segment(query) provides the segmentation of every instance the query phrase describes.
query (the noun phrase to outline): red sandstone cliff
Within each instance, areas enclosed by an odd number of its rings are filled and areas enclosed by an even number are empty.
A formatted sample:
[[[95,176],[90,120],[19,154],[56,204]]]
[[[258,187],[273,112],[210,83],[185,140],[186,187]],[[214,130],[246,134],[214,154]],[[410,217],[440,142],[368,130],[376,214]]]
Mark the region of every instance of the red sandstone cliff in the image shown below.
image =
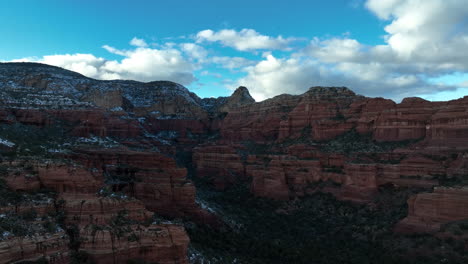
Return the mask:
[[[210,179],[220,190],[240,181],[251,180],[250,190],[255,196],[287,200],[319,191],[330,192],[339,199],[369,204],[382,185],[390,184],[397,187],[419,187],[427,191],[410,198],[408,216],[397,225],[396,230],[434,232],[448,222],[467,219],[464,190],[438,188],[431,192],[434,186],[443,185],[448,181],[462,182],[468,171],[468,98],[444,102],[431,102],[418,98],[406,98],[400,103],[381,98],[365,98],[344,87],[314,87],[302,95],[282,95],[255,104],[245,87],[238,88],[230,98],[201,99],[180,85],[168,82],[143,83],[124,81],[99,82],[58,68],[41,65],[15,64],[8,66],[1,64],[0,73],[0,123],[11,126],[21,125],[45,128],[60,126],[63,132],[60,136],[68,140],[53,148],[45,144],[42,148],[56,155],[44,159],[28,152],[19,140],[12,145],[2,145],[1,150],[14,157],[10,163],[1,163],[10,169],[21,165],[18,160],[32,160],[32,168],[17,172],[9,171],[5,177],[6,184],[18,193],[48,188],[58,193],[55,203],[63,199],[66,225],[77,225],[83,244],[79,247],[100,263],[124,262],[138,256],[161,263],[186,263],[188,238],[182,227],[173,225],[141,225],[154,213],[174,217],[189,217],[200,223],[219,224],[216,217],[200,208],[195,202],[196,190],[191,181],[187,180],[187,169],[176,164],[175,158],[182,152],[191,153],[196,176]],[[63,231],[44,237],[13,237],[0,242],[0,254],[10,261],[22,259],[53,258],[58,263],[67,263],[69,237]],[[57,204],[49,203],[37,205],[4,206],[0,211],[24,212],[32,208],[43,214],[57,209]],[[131,223],[122,237],[115,237],[109,226],[123,210]],[[124,195],[124,199],[99,195],[102,189]],[[45,249],[37,245],[43,243],[55,245]],[[12,245],[23,248],[23,252],[14,250]]]
[[[408,216],[397,224],[395,228],[396,232],[403,232],[407,233],[418,232],[427,232],[434,233],[440,231],[441,225],[456,221],[468,219],[468,190],[465,188],[443,188],[439,187],[434,189],[434,192],[430,193],[422,193],[412,196],[408,201]]]

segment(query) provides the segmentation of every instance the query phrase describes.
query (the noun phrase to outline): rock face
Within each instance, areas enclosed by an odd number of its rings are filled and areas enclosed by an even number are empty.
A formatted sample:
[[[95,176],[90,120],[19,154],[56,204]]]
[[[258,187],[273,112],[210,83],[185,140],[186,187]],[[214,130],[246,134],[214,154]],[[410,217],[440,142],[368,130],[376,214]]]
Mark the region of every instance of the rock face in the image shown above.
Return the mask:
[[[441,225],[444,224],[456,221],[468,219],[468,189],[464,188],[440,188],[435,188],[433,193],[422,193],[411,197],[408,201],[408,216],[397,224],[396,231],[409,233],[418,232],[427,232],[434,233],[440,231]]]
[[[189,239],[183,227],[169,224],[163,225],[149,224],[142,224],[151,219],[152,215],[139,200],[125,198],[123,199],[96,197],[89,196],[78,199],[70,197],[64,197],[65,201],[64,210],[67,216],[66,221],[67,225],[77,227],[79,232],[76,238],[80,241],[79,250],[87,253],[97,263],[125,263],[133,259],[143,259],[154,262],[171,264],[180,263],[187,263],[187,250]]]
[[[229,184],[233,184],[237,179],[245,177],[245,168],[241,156],[237,153],[235,148],[230,146],[222,146],[212,145],[194,149],[193,161],[196,166],[197,176],[208,178],[212,178],[215,184],[218,189],[223,189]]]
[[[300,98],[296,96],[286,95],[282,95],[258,103],[246,105],[238,108],[230,112],[223,121],[220,130],[223,139],[234,141],[250,140],[261,141],[276,140],[279,134],[281,121],[287,117],[287,113],[296,105]]]
[[[92,151],[82,151],[77,160],[80,164],[41,163],[32,165],[28,172],[37,175],[36,179],[40,185],[59,193],[51,205],[52,199],[45,202],[35,201],[35,204],[16,206],[14,208],[0,207],[1,213],[8,214],[12,209],[21,215],[32,210],[39,215],[48,215],[58,211],[64,216],[62,226],[67,232],[62,230],[51,234],[47,233],[24,236],[10,236],[0,242],[0,256],[9,261],[28,260],[34,261],[43,257],[51,263],[68,263],[75,252],[84,252],[97,263],[126,263],[134,258],[161,263],[187,263],[187,250],[189,239],[183,227],[171,224],[159,225],[152,223],[153,213],[148,208],[162,215],[168,212],[179,214],[191,214],[195,217],[209,217],[194,202],[194,188],[190,185],[193,190],[178,189],[177,179],[162,173],[165,167],[167,173],[173,170],[172,174],[177,175],[180,180],[185,179],[185,169],[177,169],[172,159],[159,157],[148,153],[133,152],[120,150],[112,153]],[[128,171],[115,171],[115,167],[122,163],[118,162],[124,162],[131,167],[124,168],[130,170],[146,170],[144,176],[151,176],[151,169],[160,171],[158,186],[142,182],[151,191],[165,190],[161,196],[138,200],[122,193],[102,193],[102,186],[119,187],[125,185],[121,182],[107,184],[106,174],[123,173]],[[9,183],[12,189],[26,189],[23,181],[15,180]],[[145,195],[137,186],[138,195],[132,194],[138,198]],[[169,203],[163,195],[173,195],[169,198],[176,201]],[[43,222],[35,220],[32,225],[42,226]],[[162,183],[171,181],[175,184],[166,186]],[[28,176],[14,175],[15,179]],[[99,164],[102,170],[95,168]],[[153,201],[156,205],[150,206]],[[21,168],[18,163],[16,168]],[[157,169],[159,165],[164,166]]]
[[[381,98],[365,98],[344,87],[312,87],[302,95],[282,95],[257,103],[245,87],[239,87],[228,97],[202,99],[178,84],[165,81],[144,83],[132,81],[97,81],[66,70],[41,64],[23,63],[0,63],[0,165],[1,183],[0,212],[11,218],[34,210],[57,227],[29,230],[27,226],[43,226],[42,221],[19,219],[33,235],[7,233],[0,240],[0,254],[7,261],[36,260],[43,257],[56,263],[68,263],[80,250],[98,263],[122,263],[137,258],[160,263],[187,263],[188,237],[183,227],[173,224],[153,224],[153,213],[164,216],[188,218],[200,224],[220,225],[219,219],[196,203],[196,188],[187,177],[188,172],[212,182],[216,188],[222,190],[240,182],[250,182],[250,190],[254,196],[283,200],[295,199],[317,192],[329,192],[339,199],[370,204],[382,185],[391,185],[397,188],[419,188],[425,191],[409,199],[409,215],[396,226],[397,231],[437,232],[440,227],[452,222],[467,219],[464,189],[431,188],[441,185],[467,185],[468,166],[468,98],[444,102],[431,102],[418,98],[406,98],[400,103]],[[46,190],[52,191],[54,195],[40,193]]]
[[[431,102],[416,98],[407,98],[399,104],[380,98],[367,98],[357,95],[345,88],[334,88],[314,87],[302,95],[296,96],[283,95],[258,103],[254,103],[232,110],[226,117],[220,127],[221,139],[216,143],[217,147],[199,147],[194,150],[194,160],[199,175],[219,175],[214,181],[217,186],[224,185],[223,181],[232,182],[235,175],[252,177],[253,181],[252,191],[257,195],[284,199],[305,193],[309,184],[320,181],[331,181],[342,185],[341,198],[359,201],[369,201],[379,185],[391,183],[400,186],[432,187],[439,184],[438,177],[449,174],[453,155],[462,149],[466,149],[463,131],[464,127],[459,125],[435,125],[442,122],[454,122],[448,116],[461,120],[457,113],[461,113],[467,109],[463,99],[449,102]],[[273,162],[254,161],[256,157],[240,158],[243,147],[238,144],[247,141],[268,145],[270,149],[256,159],[267,159]],[[310,173],[291,172],[284,160],[296,164],[292,167],[310,171]],[[459,126],[458,136],[448,137],[452,132],[444,132],[440,130],[452,130]],[[320,160],[311,168],[303,162],[310,159]],[[447,135],[446,139],[453,143],[443,144],[439,138],[442,134]],[[287,149],[301,148],[304,143],[306,147],[297,152],[291,152]],[[349,149],[344,149],[343,145],[349,145]],[[433,153],[442,149],[445,151]]]
[[[108,184],[115,191],[122,191],[135,198],[143,202],[146,208],[161,215],[174,217],[193,216],[198,217],[201,213],[201,209],[195,202],[195,187],[186,177],[187,173],[186,169],[177,167],[175,160],[158,153],[114,149],[110,150],[94,149],[82,149],[76,151],[73,158],[78,161],[86,167],[93,170],[100,175],[105,175],[102,180]]]
[[[34,63],[1,63],[0,68],[0,85],[3,89],[1,97],[5,103],[17,106],[43,108],[64,108],[73,109],[94,106],[115,111],[123,110],[132,112],[138,116],[150,114],[164,118],[175,116],[187,118],[198,118],[206,114],[202,104],[201,99],[181,85],[166,81],[143,83],[132,81],[98,81],[64,69],[47,65]]]
[[[251,96],[247,88],[242,86],[238,88],[237,88],[231,96],[227,98],[225,103],[220,106],[217,110],[217,111],[222,112],[229,112],[232,110],[242,106],[251,104],[255,102],[255,101]]]
[[[187,247],[189,240],[187,235],[183,227],[168,225],[152,225],[148,227],[131,227],[131,231],[136,240],[133,241],[127,237],[119,238],[109,230],[98,231],[87,229],[80,234],[83,239],[81,246],[88,253],[93,256],[93,260],[97,263],[126,263],[130,259],[143,259],[149,262],[154,262],[166,264],[187,264]]]
[[[65,233],[58,233],[51,236],[38,236],[31,238],[15,238],[0,242],[0,255],[2,263],[12,263],[19,260],[30,261],[34,261],[44,256],[50,263],[64,264],[69,263],[68,238]]]
[[[297,104],[281,123],[281,133],[278,135],[280,140],[290,138],[297,138],[302,136],[311,137],[315,140],[320,141],[331,139],[350,130],[352,127],[344,121],[344,110],[353,102],[361,99],[363,97],[357,95],[347,88],[336,88],[312,87],[307,92],[300,96],[300,100]]]
[[[220,127],[221,140],[194,149],[193,161],[199,176],[212,178],[214,184],[219,188],[224,188],[243,178],[252,178],[251,191],[256,196],[285,200],[303,196],[316,191],[330,192],[340,199],[363,203],[371,203],[380,186],[389,184],[398,187],[423,188],[429,192],[432,187],[445,184],[447,179],[454,181],[464,178],[468,168],[461,153],[467,151],[466,140],[465,114],[468,106],[466,98],[448,102],[431,102],[418,98],[407,98],[399,104],[382,98],[366,98],[359,96],[344,88],[326,88],[316,87],[299,96],[282,95],[262,102],[243,106],[229,112]],[[422,226],[425,218],[410,217],[399,225],[398,230],[403,229],[406,223]],[[457,206],[455,200],[448,199],[444,207],[453,209]],[[260,148],[249,148],[249,142],[255,142]],[[440,222],[434,225],[435,230],[444,223]],[[414,203],[414,209],[424,204]],[[432,231],[431,227],[421,230]]]
[[[71,166],[63,164],[46,164],[48,165],[38,167],[38,176],[41,183],[44,187],[49,188],[63,195],[68,195],[97,194],[103,183],[102,178],[98,175],[94,174],[85,168],[78,166]]]

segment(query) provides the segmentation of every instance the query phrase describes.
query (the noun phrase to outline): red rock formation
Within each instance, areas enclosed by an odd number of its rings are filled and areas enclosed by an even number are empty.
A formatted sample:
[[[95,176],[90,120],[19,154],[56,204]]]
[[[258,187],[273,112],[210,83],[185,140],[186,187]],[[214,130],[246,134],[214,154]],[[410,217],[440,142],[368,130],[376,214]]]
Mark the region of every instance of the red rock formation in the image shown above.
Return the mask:
[[[178,168],[174,159],[152,152],[140,152],[121,149],[104,150],[94,149],[89,150],[78,150],[74,157],[79,162],[91,169],[95,169],[101,173],[106,173],[112,175],[126,175],[131,178],[131,183],[121,187],[131,195],[142,201],[148,209],[165,215],[182,216],[185,209],[189,210],[195,207],[195,188],[191,182],[186,179],[186,168]]]
[[[262,102],[251,104],[234,109],[230,111],[224,120],[221,126],[221,134],[224,139],[238,141],[244,140],[265,141],[277,139],[280,133],[280,128],[282,125],[282,121],[287,119],[289,113],[297,104],[300,98],[298,96],[282,95],[271,99],[266,100]]]
[[[223,139],[236,141],[243,140],[252,140],[262,142],[288,139],[309,136],[318,141],[328,140],[354,129],[361,134],[369,134],[376,140],[380,142],[388,141],[425,140],[425,148],[440,149],[468,149],[467,141],[468,129],[465,124],[467,104],[466,98],[449,102],[431,102],[418,98],[406,98],[399,104],[395,104],[393,101],[381,98],[366,98],[357,96],[349,90],[337,88],[320,88],[313,88],[304,94],[299,96],[282,95],[259,103],[254,103],[246,106],[231,110],[221,126]]]
[[[359,164],[355,164],[347,163],[344,168],[344,174],[345,174],[342,187],[342,191],[340,195],[341,199],[354,201],[359,202],[366,202],[370,200],[373,195],[377,192],[377,165]]]
[[[416,155],[417,156],[411,156],[403,160],[397,164],[378,164],[379,175],[377,179],[379,185],[383,185],[387,183],[392,183],[397,185],[411,187],[431,187],[439,184],[436,176],[445,174],[446,169],[442,163],[431,159]]]
[[[50,235],[27,237],[17,237],[2,241],[0,241],[0,263],[13,263],[17,261],[35,261],[41,258],[45,258],[49,263],[58,264],[65,264],[69,263],[69,258],[68,245],[69,241],[67,235],[63,232]]]
[[[187,133],[200,134],[204,134],[208,132],[209,126],[209,122],[205,120],[188,119],[158,119],[153,117],[149,117],[144,124],[145,128],[152,133],[157,134],[158,132],[162,132],[166,131],[171,132],[175,132],[178,134],[174,135],[178,138],[187,138]]]
[[[34,174],[22,172],[17,173],[19,174],[11,173],[5,177],[5,181],[9,188],[16,191],[30,191],[39,190],[41,186],[40,181],[38,176]]]
[[[465,188],[440,188],[435,188],[433,193],[422,193],[412,196],[408,201],[408,216],[402,220],[396,225],[395,230],[399,232],[411,233],[416,232],[428,232],[433,233],[439,231],[442,224],[448,223],[454,221],[468,219],[468,190]]]
[[[289,154],[248,155],[248,149],[241,145],[208,145],[194,149],[193,162],[199,177],[209,177],[218,188],[223,188],[239,180],[245,179],[246,175],[252,179],[251,192],[258,196],[280,199],[288,199],[292,197],[301,196],[310,191],[309,186],[315,183],[331,181],[341,186],[338,192],[334,191],[338,198],[358,202],[366,202],[371,201],[379,186],[390,183],[401,186],[429,188],[439,184],[439,177],[448,173],[446,162],[415,154],[383,153],[371,157],[367,154],[348,156],[341,154],[320,152],[317,148],[302,144],[289,146],[285,151]],[[357,156],[366,159],[366,163],[355,163],[354,160]],[[241,152],[247,155],[245,162],[241,156]],[[466,170],[459,168],[460,173]],[[394,163],[387,163],[393,159]],[[452,170],[455,171],[455,163]]]
[[[34,164],[37,174],[7,175],[6,182],[13,190],[28,191],[44,187],[56,190],[65,201],[64,209],[68,214],[66,222],[80,226],[84,249],[100,262],[123,261],[143,254],[147,259],[165,263],[185,262],[187,239],[181,228],[172,226],[156,227],[166,231],[170,235],[160,238],[157,232],[146,229],[139,243],[123,238],[117,239],[106,229],[95,232],[89,226],[106,225],[124,208],[131,220],[140,221],[147,219],[150,211],[174,217],[190,216],[201,222],[216,222],[211,214],[202,210],[195,202],[195,188],[186,178],[187,169],[178,167],[175,160],[163,154],[142,149],[157,149],[168,155],[175,155],[179,150],[193,151],[193,161],[198,176],[213,179],[215,186],[221,189],[248,177],[252,179],[251,191],[256,196],[286,200],[318,191],[330,192],[338,198],[358,202],[369,202],[380,186],[389,183],[400,186],[429,188],[438,185],[441,179],[464,176],[468,171],[468,159],[464,153],[468,150],[468,97],[448,102],[431,102],[418,98],[406,98],[400,104],[381,98],[364,98],[345,88],[314,87],[302,95],[283,95],[255,104],[245,88],[239,88],[230,98],[201,99],[181,86],[170,82],[141,83],[122,81],[100,82],[57,68],[40,65],[11,64],[14,74],[9,74],[8,65],[2,63],[0,83],[5,87],[0,93],[8,98],[9,92],[22,92],[23,100],[3,100],[5,109],[0,109],[0,122],[11,124],[15,122],[42,127],[64,123],[73,127],[70,135],[80,137],[113,137],[121,144],[140,151],[133,151],[124,147],[112,149],[103,148],[74,150],[73,154],[66,156],[82,165],[66,164]],[[443,223],[467,217],[463,200],[466,196],[463,190],[436,189],[434,193],[417,195],[409,201],[410,209],[409,215],[396,229],[434,231]],[[419,141],[393,150],[363,153],[325,149],[324,143],[352,131],[380,142]],[[107,182],[114,191],[121,191],[138,200],[120,200],[98,197],[97,193]],[[272,148],[261,155],[238,143],[263,143]],[[216,142],[212,141],[219,129],[220,138]],[[141,232],[136,225],[131,227],[131,232]],[[57,97],[51,97],[51,92],[58,93]],[[66,84],[60,76],[67,76]],[[1,148],[7,152],[15,150]]]
[[[63,200],[58,209],[65,213],[65,223],[68,227],[77,226],[79,231],[80,245],[77,250],[84,251],[98,263],[126,263],[131,259],[141,259],[163,263],[187,263],[187,250],[189,239],[182,227],[171,225],[160,226],[135,224],[150,221],[153,214],[146,207],[161,214],[177,216],[188,215],[200,222],[219,224],[214,216],[202,210],[195,202],[195,187],[186,178],[186,169],[177,167],[174,160],[157,153],[138,152],[122,149],[117,151],[107,150],[82,150],[71,156],[84,166],[73,163],[33,163],[31,169],[36,175],[33,182],[40,182],[40,186],[52,189],[59,193],[58,200]],[[52,263],[68,263],[69,251],[69,238],[64,234],[62,244],[51,238],[43,238],[36,235],[30,239],[15,237],[0,243],[0,247],[4,249],[0,253],[10,260],[34,260],[44,256]],[[135,181],[132,191],[133,195],[140,199],[121,197],[123,198],[99,197],[98,192],[104,184],[106,173],[134,173]],[[15,210],[20,212],[32,209],[43,215],[56,209],[52,204],[20,206],[13,208],[1,208],[0,212],[7,210]],[[25,189],[24,173],[10,180],[11,186],[18,190]],[[120,237],[113,228],[113,221],[132,221],[127,225],[117,222],[122,233]],[[10,250],[12,246],[22,248],[22,251]],[[116,220],[120,214],[124,215],[123,220]]]
[[[174,159],[155,152],[147,152],[131,151],[127,149],[110,149],[104,150],[96,149],[76,150],[76,153],[72,157],[87,168],[96,170],[96,174],[105,174],[117,176],[124,175],[131,178],[131,182],[120,184],[118,183],[114,185],[114,189],[118,191],[124,191],[129,195],[143,202],[147,209],[158,214],[173,217],[181,217],[185,216],[190,217],[199,223],[207,223],[216,226],[220,224],[218,219],[213,215],[201,209],[199,205],[195,202],[195,186],[186,177],[188,171],[184,168],[179,168]]]
[[[84,229],[80,235],[82,240],[80,248],[88,253],[96,263],[104,264],[125,263],[131,259],[142,259],[148,262],[155,262],[163,264],[188,264],[187,253],[189,239],[183,227],[171,225],[150,225],[149,227],[139,226],[132,227],[130,231],[120,237],[108,230],[100,230],[96,231],[91,228]]]
[[[130,198],[120,198],[98,197],[97,193],[103,182],[102,172],[98,170],[93,174],[90,169],[86,169],[79,167],[56,166],[51,165],[39,167],[39,177],[44,185],[59,192],[61,197],[65,202],[62,209],[66,212],[66,225],[78,225],[80,232],[80,250],[87,252],[97,263],[125,263],[131,259],[143,259],[160,263],[187,263],[186,255],[188,244],[188,237],[182,227],[177,227],[169,225],[163,227],[153,225],[146,227],[137,225],[121,226],[125,231],[120,238],[109,227],[110,223],[121,213],[125,213],[125,218],[141,223],[151,218],[152,214],[144,206],[161,211],[167,206],[178,212],[173,203],[195,209],[194,192],[178,189],[176,179],[162,173],[164,168],[172,170],[174,177],[178,177],[175,172],[179,171],[180,178],[185,178],[185,169],[176,169],[174,160],[165,157],[136,152],[118,152],[111,154],[105,151],[89,152],[79,156],[86,165],[99,165],[104,168],[108,165],[126,164],[145,171],[135,177],[146,182],[135,184],[135,196],[143,201]],[[143,186],[149,186],[154,194],[157,185],[148,180],[154,177],[164,179],[157,182],[158,191],[165,191],[161,197],[153,197],[146,199]],[[164,195],[169,195],[173,200],[168,202]],[[86,160],[92,156],[95,160]],[[167,187],[162,183],[167,180]],[[190,198],[186,199],[188,192]],[[151,231],[160,229],[164,231]],[[157,177],[152,173],[158,173]]]
[[[97,225],[103,225],[109,223],[111,219],[123,211],[129,219],[141,222],[148,220],[153,215],[148,211],[147,211],[143,203],[135,199],[127,198],[118,198],[100,197],[88,195],[84,195],[81,197],[76,197],[62,196],[61,198],[65,200],[65,203],[63,209],[66,213],[66,223],[71,224],[88,225],[92,224]]]
[[[240,179],[244,178],[245,174],[245,166],[239,153],[237,153],[235,148],[230,146],[220,146],[214,145],[212,146],[207,146],[199,147],[194,149],[193,159],[198,177],[202,177],[212,179],[214,184],[218,189],[222,189],[235,182]]]
[[[59,193],[69,195],[96,194],[103,185],[103,180],[100,174],[94,173],[87,169],[77,165],[69,164],[60,164],[52,163],[50,164],[44,164],[38,167],[38,177],[44,187],[49,188]]]
[[[370,134],[374,133],[375,123],[381,114],[381,113],[388,109],[392,109],[396,107],[396,103],[391,100],[382,98],[368,98],[364,100],[357,101],[351,104],[350,107],[345,114],[349,121],[356,122],[356,131],[361,134]]]
[[[85,251],[97,263],[125,263],[132,259],[142,259],[146,261],[171,264],[180,263],[187,263],[187,251],[189,240],[183,227],[171,225],[162,226],[151,224],[146,226],[141,224],[151,219],[152,214],[144,207],[143,203],[135,199],[125,199],[102,197],[87,195],[81,197],[73,196],[63,196],[65,203],[63,209],[66,213],[66,225],[76,225],[79,229],[80,251]]]
[[[439,109],[435,114],[431,116],[430,122],[427,126],[427,137],[426,139],[428,146],[426,147],[436,151],[457,150],[466,150],[468,146],[467,140],[468,136],[468,116],[467,112],[468,106],[468,96],[462,99],[451,101]]]
[[[392,109],[382,112],[376,122],[374,135],[374,139],[378,141],[397,141],[419,139],[425,138],[426,132],[426,126],[431,116],[435,111],[432,103],[420,98],[405,98],[402,102]]]
[[[347,109],[352,102],[362,98],[357,96],[351,91],[345,88],[332,88],[314,87],[300,97],[301,99],[291,112],[289,112],[287,120],[283,121],[281,125],[281,132],[279,136],[280,140],[288,138],[297,138],[303,136],[311,137],[315,140],[320,141],[331,139],[348,131],[353,127],[353,124],[344,122],[346,121],[343,111]]]

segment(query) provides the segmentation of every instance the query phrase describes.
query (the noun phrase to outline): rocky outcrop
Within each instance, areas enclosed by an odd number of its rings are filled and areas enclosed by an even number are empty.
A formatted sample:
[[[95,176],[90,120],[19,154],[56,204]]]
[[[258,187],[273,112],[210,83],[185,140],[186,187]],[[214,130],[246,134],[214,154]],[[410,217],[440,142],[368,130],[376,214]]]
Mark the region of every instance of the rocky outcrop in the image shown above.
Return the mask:
[[[186,178],[187,174],[186,168],[181,168],[177,166],[175,160],[159,153],[151,152],[133,151],[126,149],[78,149],[72,158],[97,174],[102,175],[102,180],[114,191],[124,192],[129,196],[137,199],[142,202],[147,209],[160,215],[171,217],[188,217],[199,223],[210,224],[217,227],[220,224],[219,219],[201,208],[195,201],[196,192],[195,187],[191,181]]]
[[[397,141],[423,139],[426,135],[426,127],[431,116],[435,111],[435,110],[431,102],[418,98],[406,98],[393,109],[382,112],[376,122],[375,126],[374,139],[378,141]]]
[[[110,110],[124,110],[133,113],[138,116],[144,116],[150,114],[164,118],[172,116],[196,119],[208,114],[202,105],[201,99],[181,85],[171,82],[163,81],[143,83],[134,81],[124,81],[120,80],[108,81],[98,81],[70,71],[47,65],[35,63],[1,63],[0,68],[0,85],[3,89],[0,98],[9,105],[17,107],[42,109],[59,108],[66,109],[86,108],[93,106]]]
[[[139,259],[161,263],[187,263],[187,250],[189,239],[183,227],[168,224],[164,225],[152,224],[153,213],[148,208],[160,214],[179,216],[186,215],[207,223],[217,223],[214,217],[200,208],[195,202],[195,188],[185,179],[186,169],[177,167],[174,160],[157,153],[137,152],[123,149],[119,150],[78,150],[69,157],[77,161],[64,163],[52,160],[45,162],[32,161],[26,166],[21,163],[9,164],[16,166],[5,172],[7,183],[13,190],[34,191],[40,188],[48,188],[58,193],[55,202],[51,199],[46,203],[29,204],[0,208],[0,212],[7,213],[12,211],[21,214],[34,211],[42,217],[58,211],[64,214],[64,229],[77,230],[71,237],[63,232],[30,235],[26,237],[20,236],[11,236],[0,242],[0,254],[9,261],[46,259],[51,263],[68,263],[77,251],[83,251],[97,263],[127,263],[128,260]],[[102,191],[104,186],[110,186],[111,190],[127,192],[127,194]],[[73,245],[79,240],[78,248]],[[32,224],[42,226],[42,222]],[[131,198],[130,195],[140,199]]]
[[[120,237],[111,231],[107,230],[96,230],[91,228],[87,228],[82,231],[80,235],[82,240],[80,248],[90,254],[96,263],[110,264],[119,263],[128,263],[128,260],[144,260],[147,262],[154,262],[164,264],[188,264],[187,251],[189,240],[184,228],[180,226],[168,225],[151,225],[147,227],[141,226],[130,227],[127,234]]]
[[[405,187],[429,188],[439,185],[441,179],[451,172],[463,173],[466,169],[459,168],[464,164],[460,159],[451,163],[450,159],[440,160],[440,157],[433,157],[414,154],[384,153],[373,154],[357,153],[351,156],[340,154],[324,152],[317,148],[301,144],[288,146],[281,154],[250,154],[253,150],[241,144],[233,144],[229,145],[208,145],[200,147],[194,149],[193,159],[196,169],[197,175],[211,180],[216,187],[223,189],[237,182],[247,179],[252,179],[251,191],[254,195],[258,196],[284,200],[302,196],[315,190],[318,183],[333,183],[337,198],[359,202],[371,202],[379,187],[388,184]]]
[[[82,195],[78,198],[76,195],[72,197],[68,196],[60,196],[65,202],[63,210],[66,212],[66,218],[65,220],[67,224],[75,224],[83,226],[90,225],[104,225],[108,223],[121,212],[125,212],[126,217],[134,221],[143,223],[145,221],[150,219],[152,215],[139,200],[134,199],[127,197],[101,197],[90,195]]]
[[[312,87],[307,92],[300,96],[300,100],[288,115],[281,123],[281,133],[278,135],[280,140],[291,138],[308,137],[318,141],[329,140],[350,130],[354,126],[350,123],[347,124],[344,112],[352,102],[363,99],[347,88],[336,88]]]
[[[68,236],[63,232],[45,236],[23,237],[14,238],[0,242],[0,263],[14,263],[18,261],[36,261],[40,259],[45,259],[48,263],[61,264],[65,264],[70,263],[69,254],[69,243]]]
[[[71,227],[76,227],[79,232],[74,238],[80,242],[77,250],[86,252],[95,263],[126,263],[130,260],[145,259],[143,260],[170,264],[187,263],[187,251],[189,239],[183,227],[170,224],[162,225],[152,224],[152,215],[139,200],[124,197],[98,197],[88,196],[75,197],[64,196],[65,201],[63,209],[66,213],[66,224]]]
[[[178,168],[174,160],[158,153],[133,151],[122,149],[103,150],[99,149],[81,149],[74,155],[74,159],[89,169],[94,169],[102,176],[102,180],[107,182],[115,191],[125,191],[130,195],[142,201],[149,210],[165,215],[182,216],[185,209],[189,210],[195,207],[195,188],[191,182],[186,179],[186,168]]]
[[[464,188],[443,188],[439,187],[434,189],[434,192],[430,193],[422,193],[412,196],[408,201],[408,216],[402,220],[396,225],[395,230],[398,232],[410,233],[417,232],[425,232],[434,233],[440,231],[441,225],[460,220],[468,219],[468,189]]]
[[[287,119],[288,114],[296,105],[300,99],[298,96],[285,95],[281,95],[271,99],[237,108],[229,113],[224,120],[220,128],[221,134],[223,139],[234,141],[250,140],[262,142],[276,140],[280,132],[280,127],[281,121]]]
[[[381,98],[365,98],[344,87],[312,87],[302,95],[282,95],[260,102],[255,102],[245,87],[240,87],[229,97],[201,99],[181,85],[165,81],[144,83],[131,81],[98,81],[56,67],[27,63],[0,63],[0,123],[11,130],[1,127],[0,150],[10,162],[1,163],[10,169],[1,172],[7,187],[18,192],[33,192],[47,188],[59,193],[47,203],[11,205],[0,208],[0,212],[24,213],[32,208],[42,215],[61,210],[67,214],[62,219],[71,236],[67,240],[80,239],[81,245],[70,249],[74,252],[85,251],[99,263],[122,263],[137,257],[160,263],[186,263],[188,238],[182,227],[170,224],[160,225],[151,222],[153,213],[170,217],[187,217],[199,223],[219,224],[219,220],[196,204],[196,189],[187,176],[187,169],[176,162],[194,166],[196,176],[211,180],[217,189],[225,189],[238,182],[251,180],[250,190],[255,196],[283,200],[295,199],[318,191],[331,193],[339,199],[370,204],[382,185],[398,187],[417,187],[428,192],[419,194],[409,199],[409,216],[398,224],[397,231],[437,232],[441,225],[468,218],[464,209],[465,189],[436,188],[431,194],[433,186],[453,184],[465,185],[468,171],[468,98],[445,102],[431,102],[418,98],[406,98],[400,103]],[[61,246],[49,251],[31,250],[34,241],[54,240],[55,233],[45,238],[34,236],[30,242],[25,237],[14,236],[0,242],[6,260],[60,257],[57,263],[66,262],[70,254]],[[32,142],[18,136],[19,125],[50,131],[60,140],[36,138]],[[14,159],[31,162],[30,168],[18,171],[11,169],[21,163]],[[17,245],[25,249],[21,256],[9,246]],[[34,152],[31,144],[41,145]]]
[[[247,88],[242,86],[240,86],[240,87],[236,89],[232,95],[226,99],[226,102],[221,105],[218,109],[215,109],[219,112],[229,112],[237,108],[254,103],[255,101],[251,96]]]
[[[217,145],[213,145],[209,146],[199,147],[194,149],[193,159],[196,170],[197,176],[200,177],[211,179],[216,187],[219,189],[224,189],[228,185],[232,184],[245,177],[245,165],[241,157],[234,147]]]
[[[467,124],[468,117],[467,113],[468,105],[468,97],[463,98],[458,100],[450,101],[446,103],[439,103],[442,105],[438,111],[432,115],[429,123],[427,127],[427,136],[426,138],[427,144],[426,148],[431,149],[431,151],[442,151],[453,150],[462,151],[467,149],[467,140],[468,135],[467,133],[468,129]]]
[[[44,187],[51,189],[63,195],[70,195],[68,196],[87,194],[96,194],[103,185],[104,184],[102,176],[78,165],[68,164],[63,164],[51,163],[38,167],[38,177]]]

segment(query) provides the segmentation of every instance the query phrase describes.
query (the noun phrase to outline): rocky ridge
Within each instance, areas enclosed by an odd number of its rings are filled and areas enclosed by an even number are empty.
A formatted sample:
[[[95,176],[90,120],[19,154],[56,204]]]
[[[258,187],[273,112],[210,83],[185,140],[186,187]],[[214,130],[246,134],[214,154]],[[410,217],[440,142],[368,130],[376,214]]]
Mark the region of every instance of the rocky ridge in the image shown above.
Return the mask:
[[[440,236],[453,236],[446,227],[467,219],[463,185],[467,185],[468,99],[464,98],[447,102],[431,102],[418,98],[406,98],[400,103],[381,98],[365,98],[344,87],[313,87],[301,95],[282,95],[260,102],[255,102],[245,87],[238,88],[230,97],[201,99],[182,86],[171,82],[97,81],[57,67],[27,63],[0,63],[0,145],[4,161],[0,170],[4,183],[2,191],[8,198],[0,209],[6,215],[12,212],[33,213],[36,217],[21,217],[22,226],[4,227],[0,254],[10,261],[46,259],[54,263],[66,263],[71,259],[88,259],[103,263],[121,263],[144,256],[145,260],[161,263],[187,263],[188,236],[181,225],[156,221],[158,215],[173,218],[182,217],[201,224],[222,225],[219,218],[196,199],[196,188],[186,175],[207,180],[220,190],[228,189],[240,183],[247,183],[251,193],[257,197],[288,201],[309,196],[319,192],[333,194],[337,199],[372,205],[384,186],[398,189],[417,188],[420,192],[408,200],[408,216],[395,226],[395,232],[427,232]],[[46,227],[32,231],[24,228],[29,223]],[[23,252],[11,251],[12,245],[21,245]],[[52,245],[42,249],[41,244]],[[39,235],[24,235],[32,232]]]

